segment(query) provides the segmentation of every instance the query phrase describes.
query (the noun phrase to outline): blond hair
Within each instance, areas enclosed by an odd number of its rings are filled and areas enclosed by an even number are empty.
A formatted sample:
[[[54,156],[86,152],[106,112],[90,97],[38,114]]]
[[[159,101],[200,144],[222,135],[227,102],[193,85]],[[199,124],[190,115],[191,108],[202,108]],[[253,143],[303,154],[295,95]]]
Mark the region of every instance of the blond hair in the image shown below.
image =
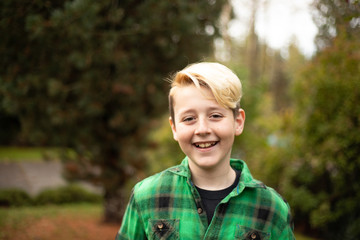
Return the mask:
[[[174,111],[173,107],[174,103],[173,96],[175,95],[178,88],[190,85],[194,85],[198,88],[204,87],[209,89],[214,96],[218,104],[225,108],[233,110],[235,117],[240,107],[240,102],[242,95],[242,86],[238,77],[227,67],[221,64],[213,62],[202,62],[200,63],[192,64],[180,71],[176,73],[172,79],[170,79],[171,87],[169,94],[169,108],[172,119],[174,120]]]

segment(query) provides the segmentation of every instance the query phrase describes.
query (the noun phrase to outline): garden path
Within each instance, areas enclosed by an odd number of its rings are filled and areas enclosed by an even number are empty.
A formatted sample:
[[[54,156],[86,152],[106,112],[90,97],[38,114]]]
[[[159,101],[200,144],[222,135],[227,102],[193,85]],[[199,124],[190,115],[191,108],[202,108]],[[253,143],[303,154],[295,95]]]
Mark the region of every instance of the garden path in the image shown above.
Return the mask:
[[[0,162],[0,189],[10,189],[14,188],[23,190],[31,196],[35,196],[45,189],[54,188],[64,186],[68,183],[63,176],[63,167],[61,162],[57,161],[45,161],[41,162]],[[96,193],[101,194],[102,192],[101,188],[90,184],[86,182],[78,182],[81,186],[90,191]]]

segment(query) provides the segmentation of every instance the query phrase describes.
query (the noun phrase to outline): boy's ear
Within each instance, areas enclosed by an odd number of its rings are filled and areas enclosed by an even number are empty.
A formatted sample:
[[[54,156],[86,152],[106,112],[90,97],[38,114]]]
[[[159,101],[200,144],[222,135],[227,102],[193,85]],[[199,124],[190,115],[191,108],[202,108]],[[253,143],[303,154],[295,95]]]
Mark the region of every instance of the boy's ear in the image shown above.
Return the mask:
[[[178,141],[177,136],[175,123],[171,117],[169,117],[169,121],[172,131],[173,134],[173,138],[177,141]]]
[[[243,109],[240,109],[239,108],[238,113],[235,119],[235,135],[237,136],[241,134],[243,132],[245,120],[245,111]]]

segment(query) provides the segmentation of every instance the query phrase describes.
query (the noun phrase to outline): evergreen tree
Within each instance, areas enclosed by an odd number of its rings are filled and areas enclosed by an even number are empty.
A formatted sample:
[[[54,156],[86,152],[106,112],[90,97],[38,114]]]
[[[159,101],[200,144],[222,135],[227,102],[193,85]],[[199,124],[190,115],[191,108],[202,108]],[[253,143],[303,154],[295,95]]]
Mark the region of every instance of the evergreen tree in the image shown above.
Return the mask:
[[[21,126],[21,141],[36,145],[58,146],[74,150],[77,155],[77,163],[68,168],[78,177],[90,178],[103,184],[105,194],[105,220],[120,220],[127,201],[125,188],[131,179],[135,181],[144,176],[145,157],[142,150],[146,143],[146,135],[151,125],[151,120],[167,110],[167,83],[163,80],[171,72],[185,67],[188,63],[201,60],[211,52],[213,38],[218,34],[217,19],[224,0],[210,1],[121,0],[117,1],[67,0],[44,1],[2,0],[0,4],[0,31],[3,35],[0,39],[0,110],[18,118]]]
[[[332,39],[342,31],[355,32],[360,33],[360,24],[359,20],[360,4],[358,0],[314,0],[313,4],[315,12],[314,18],[315,22],[318,27],[318,33],[316,37],[316,44],[319,50],[323,49],[331,45]]]
[[[359,31],[351,26],[353,19],[353,10],[357,9],[359,17],[359,5],[343,1],[317,1],[327,6],[335,12],[342,13],[341,18],[336,14],[332,16],[335,20],[336,36],[331,38],[325,48],[317,54],[297,81],[295,91],[296,114],[294,120],[296,125],[295,142],[293,150],[295,156],[292,166],[288,168],[290,175],[290,181],[284,184],[287,191],[287,197],[295,212],[295,223],[320,231],[321,235],[327,239],[360,239],[359,219],[360,183],[359,173],[360,169],[360,108],[358,102],[360,98],[360,83],[359,79],[360,59]],[[335,10],[334,4],[340,8]]]

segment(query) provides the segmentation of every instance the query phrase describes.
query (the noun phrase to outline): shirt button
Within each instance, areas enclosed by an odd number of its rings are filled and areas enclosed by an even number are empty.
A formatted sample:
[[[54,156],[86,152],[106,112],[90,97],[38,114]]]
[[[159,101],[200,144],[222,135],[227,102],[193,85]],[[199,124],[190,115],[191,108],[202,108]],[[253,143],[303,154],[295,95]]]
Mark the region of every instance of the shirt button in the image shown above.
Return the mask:
[[[197,210],[200,215],[203,211],[203,209],[202,208],[198,208]]]
[[[256,233],[252,233],[251,235],[251,239],[256,239],[257,238],[257,234]]]

